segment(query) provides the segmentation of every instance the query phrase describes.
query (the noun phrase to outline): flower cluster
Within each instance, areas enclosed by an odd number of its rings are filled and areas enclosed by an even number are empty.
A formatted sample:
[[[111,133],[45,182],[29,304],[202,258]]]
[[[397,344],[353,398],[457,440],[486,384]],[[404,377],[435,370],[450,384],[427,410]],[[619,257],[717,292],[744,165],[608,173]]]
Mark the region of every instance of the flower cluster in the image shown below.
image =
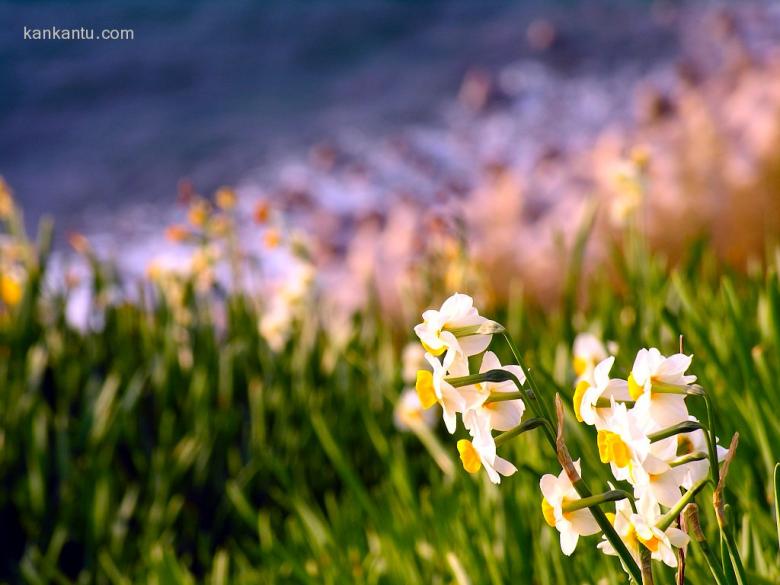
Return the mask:
[[[693,357],[679,353],[666,357],[657,348],[641,349],[636,356],[627,379],[609,377],[615,358],[607,356],[592,368],[578,368],[578,355],[575,347],[575,371],[581,372],[573,397],[573,409],[577,420],[595,427],[601,463],[609,464],[614,478],[628,483],[633,488],[634,508],[625,499],[617,503],[614,518],[615,528],[634,556],[638,558],[640,542],[650,550],[653,558],[672,566],[678,564],[671,547],[683,547],[687,542],[687,536],[672,525],[662,531],[656,527],[662,507],[673,508],[687,491],[706,478],[709,470],[707,440],[699,421],[688,413],[686,397],[700,392],[694,384],[696,376],[686,374]],[[598,546],[608,554],[615,554],[614,549],[607,541]],[[715,445],[719,461],[725,456],[726,450]]]
[[[523,384],[526,376],[518,365],[502,366],[495,354],[487,350],[494,332],[499,331],[501,326],[479,315],[470,296],[456,293],[446,301],[439,310],[430,310],[423,313],[423,322],[415,327],[415,331],[426,351],[425,357],[432,370],[418,370],[416,388],[420,402],[425,409],[438,403],[441,407],[446,428],[452,434],[456,431],[458,413],[471,438],[459,440],[457,446],[464,468],[472,474],[484,467],[491,481],[499,484],[501,476],[510,476],[517,470],[513,464],[497,455],[497,446],[492,431],[508,431],[520,424],[525,408],[524,402],[517,394],[513,379]],[[469,357],[481,355],[480,374],[500,370],[507,373],[506,379],[499,381],[481,380],[469,383]]]
[[[647,567],[651,558],[672,567],[678,566],[678,549],[685,549],[690,538],[676,524],[683,509],[713,477],[713,487],[719,483],[717,466],[727,455],[709,428],[689,413],[686,400],[691,396],[707,398],[703,388],[695,384],[696,376],[688,374],[693,358],[681,352],[667,357],[654,347],[639,350],[626,379],[610,376],[615,360],[601,341],[591,333],[578,335],[573,346],[573,368],[577,379],[571,407],[578,422],[594,427],[600,462],[609,466],[613,480],[608,491],[593,496],[581,477],[580,461],[572,461],[563,438],[563,409],[556,395],[558,437],[553,434],[554,422],[538,390],[525,388],[526,376],[520,365],[503,365],[488,348],[495,333],[502,333],[517,360],[519,355],[502,326],[479,315],[470,296],[455,293],[437,310],[428,310],[414,330],[425,351],[424,357],[431,368],[417,371],[415,410],[440,404],[447,431],[456,432],[458,413],[470,438],[457,441],[457,447],[464,469],[473,474],[484,468],[493,484],[517,471],[513,464],[497,455],[497,449],[510,438],[541,426],[563,469],[558,475],[546,474],[541,479],[541,511],[545,522],[559,531],[562,551],[568,556],[575,550],[580,536],[603,534],[598,548],[606,554],[619,556],[634,580],[639,580],[640,567]],[[604,513],[599,506],[614,501],[615,513]],[[523,420],[527,404],[534,417]],[[608,344],[611,354],[618,350],[613,344]]]

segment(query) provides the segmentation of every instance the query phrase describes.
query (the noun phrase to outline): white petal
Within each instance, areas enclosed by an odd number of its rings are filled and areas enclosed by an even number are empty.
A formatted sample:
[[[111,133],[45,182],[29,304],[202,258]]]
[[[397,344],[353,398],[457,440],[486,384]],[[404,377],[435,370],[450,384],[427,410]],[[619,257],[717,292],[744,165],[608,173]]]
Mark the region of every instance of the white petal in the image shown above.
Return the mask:
[[[648,349],[640,349],[635,359],[631,372],[635,381],[641,385],[650,377],[650,371],[648,361]]]
[[[693,356],[686,356],[685,354],[677,353],[667,358],[661,363],[656,371],[656,376],[663,380],[669,379],[669,381],[673,383],[678,378],[690,367]]]
[[[456,429],[457,425],[456,413],[446,408],[442,408],[443,414],[443,418],[445,425],[447,429],[450,434],[454,434]]]
[[[615,360],[614,356],[610,356],[599,363],[594,370],[594,379],[596,387],[605,388],[609,382],[609,373],[613,365]]]
[[[674,547],[681,548],[685,547],[689,542],[689,537],[686,533],[681,530],[673,527],[667,529],[666,534],[670,542]]]
[[[560,534],[560,542],[562,551],[565,555],[570,556],[575,549],[578,541],[579,536],[575,532],[567,530],[563,530]]]
[[[679,501],[681,494],[676,475],[673,470],[662,474],[652,479],[652,490],[655,497],[660,504],[667,507],[673,507]]]
[[[566,514],[566,518],[570,523],[573,529],[581,536],[586,536],[598,533],[600,529],[591,512],[587,509],[582,509]]]
[[[513,464],[505,459],[498,456],[496,456],[495,460],[493,465],[497,472],[504,476],[510,476],[517,472],[517,467]]]
[[[666,428],[688,420],[688,412],[684,396],[680,395],[666,394],[656,394],[654,393],[650,402],[650,416],[655,424],[660,428]]]
[[[440,311],[444,317],[446,323],[452,319],[456,319],[465,315],[473,308],[473,298],[467,295],[459,293],[455,293],[442,304]]]
[[[501,369],[501,364],[498,358],[493,351],[486,351],[482,358],[481,365],[479,371],[481,374],[494,369]]]
[[[487,410],[490,416],[490,421],[491,425],[495,430],[502,431],[508,431],[520,424],[524,412],[525,406],[522,400],[518,400],[505,401],[489,404]]]
[[[476,355],[486,350],[490,344],[492,339],[492,335],[472,335],[470,336],[462,337],[458,339],[461,349],[465,355],[469,356]]]
[[[540,489],[545,499],[547,499],[550,504],[553,504],[553,500],[557,499],[558,493],[558,478],[551,474],[544,474],[540,480]]]
[[[501,478],[498,472],[494,468],[491,464],[483,459],[482,462],[483,466],[485,469],[491,482],[495,484],[500,484]]]

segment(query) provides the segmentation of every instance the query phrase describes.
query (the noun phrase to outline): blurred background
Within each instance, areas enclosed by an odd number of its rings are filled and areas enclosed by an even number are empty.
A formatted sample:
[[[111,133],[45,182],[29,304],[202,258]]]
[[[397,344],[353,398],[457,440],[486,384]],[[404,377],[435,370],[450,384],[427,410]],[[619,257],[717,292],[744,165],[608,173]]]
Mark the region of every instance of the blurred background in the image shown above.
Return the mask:
[[[456,291],[472,294],[481,313],[505,324],[548,399],[560,391],[572,422],[572,346],[577,333],[590,332],[617,357],[615,374],[627,375],[638,348],[653,345],[670,355],[681,343],[696,356],[693,371],[716,402],[715,427],[723,445],[736,430],[742,435],[726,494],[740,523],[734,529],[752,584],[780,580],[771,474],[779,455],[780,429],[772,408],[780,399],[780,254],[780,3],[758,0],[735,3],[671,1],[384,1],[12,2],[0,0],[0,575],[0,582],[59,583],[540,583],[625,583],[620,567],[586,539],[571,560],[557,555],[557,537],[539,515],[538,477],[557,465],[531,432],[504,448],[521,470],[498,488],[461,470],[454,439],[443,431],[438,411],[421,412],[411,387],[422,358],[411,332],[421,313]],[[133,40],[31,40],[23,30],[53,28],[132,29]],[[573,425],[568,434],[594,490],[606,482],[592,434]],[[688,557],[688,582],[710,583],[702,557]],[[716,539],[712,509],[701,504],[704,530]],[[497,339],[493,348],[504,361],[513,359]],[[672,584],[672,576],[659,571],[656,583]]]
[[[549,269],[559,246],[553,241],[581,221],[585,200],[596,198],[613,228],[634,203],[618,195],[632,151],[648,159],[651,193],[642,203],[646,230],[657,244],[678,251],[701,233],[713,234],[717,250],[737,265],[762,252],[764,234],[777,228],[778,86],[777,77],[780,16],[774,3],[598,2],[378,2],[164,3],[86,2],[3,3],[0,76],[6,89],[0,98],[0,171],[14,190],[31,229],[44,213],[56,217],[60,244],[69,232],[86,232],[128,272],[139,273],[160,255],[180,261],[163,236],[164,227],[182,216],[182,192],[209,194],[224,184],[236,187],[246,218],[257,200],[266,200],[312,238],[320,266],[329,266],[337,281],[371,278],[363,273],[380,259],[393,283],[400,265],[427,245],[419,235],[433,222],[460,220],[468,243],[488,267],[507,264],[533,279],[542,298],[560,285]],[[54,26],[133,28],[133,41],[23,41],[22,28]]]

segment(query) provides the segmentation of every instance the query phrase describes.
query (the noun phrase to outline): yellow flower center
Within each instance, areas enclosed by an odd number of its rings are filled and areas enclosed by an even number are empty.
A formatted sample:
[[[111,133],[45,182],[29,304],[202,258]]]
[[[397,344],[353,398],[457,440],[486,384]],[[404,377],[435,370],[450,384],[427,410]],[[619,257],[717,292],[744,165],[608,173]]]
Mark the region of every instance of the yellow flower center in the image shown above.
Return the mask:
[[[636,400],[643,394],[644,390],[644,386],[638,384],[633,375],[632,372],[627,379],[629,393],[632,399]]]
[[[576,375],[580,376],[587,371],[589,365],[589,361],[585,358],[578,356],[573,357],[573,368]]]
[[[628,446],[622,440],[619,435],[610,431],[602,430],[598,432],[597,441],[601,463],[614,463],[620,468],[625,467],[631,462],[631,452]]]
[[[647,548],[652,552],[656,552],[660,545],[660,540],[654,535],[647,539],[642,538],[641,536],[637,535],[637,539]]]
[[[581,380],[576,386],[573,398],[573,407],[576,417],[579,422],[583,422],[583,419],[581,415],[581,406],[584,395],[590,386],[590,385],[586,380]]]
[[[694,452],[694,445],[691,439],[688,436],[680,434],[682,435],[678,435],[676,456],[680,456],[690,454]]]
[[[437,398],[434,387],[433,380],[433,376],[431,372],[426,370],[418,370],[417,374],[415,387],[421,404],[424,409],[430,408],[432,406],[437,402]]]
[[[0,299],[8,306],[16,306],[21,300],[23,292],[20,284],[17,280],[6,274],[0,275]]]
[[[429,353],[434,356],[439,356],[443,354],[447,347],[443,345],[439,348],[435,349],[430,346],[423,341],[422,340],[422,345],[425,350]],[[437,331],[437,338],[439,334],[440,336],[441,331]]]
[[[547,499],[543,497],[541,503],[542,513],[545,520],[548,525],[555,528],[556,524],[554,510],[553,506],[549,503]]]
[[[479,471],[482,465],[481,460],[478,453],[471,442],[471,441],[463,439],[457,442],[457,447],[464,469],[468,472],[473,474]]]

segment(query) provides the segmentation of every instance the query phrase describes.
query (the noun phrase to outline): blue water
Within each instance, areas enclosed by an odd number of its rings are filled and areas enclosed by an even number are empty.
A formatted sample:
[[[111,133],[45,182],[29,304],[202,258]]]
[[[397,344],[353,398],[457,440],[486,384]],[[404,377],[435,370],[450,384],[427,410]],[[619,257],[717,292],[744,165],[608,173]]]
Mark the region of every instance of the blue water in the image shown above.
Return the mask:
[[[671,52],[666,33],[651,27],[637,36],[635,23],[647,17],[643,11],[615,11],[602,1],[597,8],[569,8],[565,3],[457,2],[275,1],[257,2],[70,2],[0,3],[0,173],[11,183],[32,224],[43,214],[54,214],[61,231],[90,229],[91,218],[115,214],[140,203],[162,208],[173,205],[178,179],[189,178],[204,193],[222,184],[233,184],[256,168],[353,127],[366,135],[384,135],[409,124],[425,123],[440,115],[442,103],[454,96],[465,71],[474,65],[493,70],[520,57],[535,57],[525,42],[525,28],[534,16],[551,14],[562,23],[566,41],[544,57],[549,66],[564,70],[594,64],[608,70],[615,61],[633,59],[650,62]],[[23,27],[133,28],[133,41],[24,41]]]

